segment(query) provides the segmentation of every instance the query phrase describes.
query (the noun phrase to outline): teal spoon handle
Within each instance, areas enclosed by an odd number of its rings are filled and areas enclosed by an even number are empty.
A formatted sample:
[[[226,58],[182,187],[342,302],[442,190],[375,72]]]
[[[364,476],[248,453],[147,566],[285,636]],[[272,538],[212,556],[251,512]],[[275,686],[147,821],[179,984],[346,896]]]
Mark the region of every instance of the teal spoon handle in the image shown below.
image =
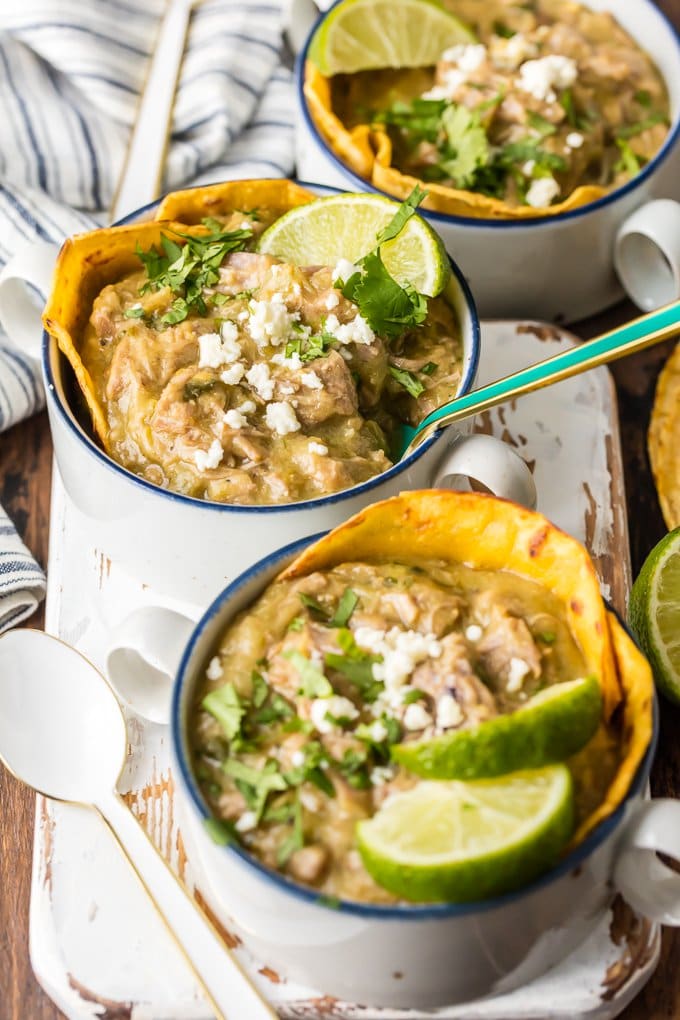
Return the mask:
[[[445,404],[429,414],[415,429],[404,430],[404,438],[409,440],[402,457],[411,451],[436,430],[471,415],[483,412],[499,403],[504,402],[656,344],[680,332],[680,302],[676,301],[591,340],[496,381]]]

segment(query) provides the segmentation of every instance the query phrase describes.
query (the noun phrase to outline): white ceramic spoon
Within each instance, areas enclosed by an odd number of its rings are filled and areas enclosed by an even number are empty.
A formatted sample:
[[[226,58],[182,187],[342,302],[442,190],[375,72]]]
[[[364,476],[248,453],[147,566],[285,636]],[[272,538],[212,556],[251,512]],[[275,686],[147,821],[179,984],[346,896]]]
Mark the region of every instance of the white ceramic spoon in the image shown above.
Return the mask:
[[[127,743],[126,726],[120,706],[105,679],[91,663],[68,645],[39,631],[16,630],[0,638],[0,759],[17,778],[49,798],[93,807],[106,822],[158,910],[204,990],[218,1018],[225,1020],[274,1020],[276,1013],[263,999],[203,915],[183,889],[114,788],[125,762]]]

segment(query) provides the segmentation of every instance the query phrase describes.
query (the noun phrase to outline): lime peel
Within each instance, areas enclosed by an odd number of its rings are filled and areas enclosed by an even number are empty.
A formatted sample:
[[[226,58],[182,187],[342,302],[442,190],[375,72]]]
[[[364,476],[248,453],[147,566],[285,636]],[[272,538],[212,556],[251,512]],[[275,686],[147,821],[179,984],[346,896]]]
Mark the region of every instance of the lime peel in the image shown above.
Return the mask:
[[[516,711],[490,719],[473,728],[454,730],[432,739],[392,745],[392,758],[419,776],[434,779],[474,779],[498,776],[521,769],[539,767],[564,760],[585,746],[597,730],[602,713],[602,697],[599,682],[594,676],[552,685],[542,690]]]
[[[357,842],[366,869],[379,884],[403,899],[424,902],[468,902],[505,893],[524,885],[554,864],[572,834],[574,823],[573,783],[568,769],[562,764],[538,770],[521,771],[499,779],[470,782],[420,782],[413,789],[391,796],[373,818],[357,824]]]
[[[651,663],[656,683],[661,692],[672,701],[680,704],[680,528],[676,528],[662,539],[652,550],[645,561],[631,591],[628,613],[629,623]]]

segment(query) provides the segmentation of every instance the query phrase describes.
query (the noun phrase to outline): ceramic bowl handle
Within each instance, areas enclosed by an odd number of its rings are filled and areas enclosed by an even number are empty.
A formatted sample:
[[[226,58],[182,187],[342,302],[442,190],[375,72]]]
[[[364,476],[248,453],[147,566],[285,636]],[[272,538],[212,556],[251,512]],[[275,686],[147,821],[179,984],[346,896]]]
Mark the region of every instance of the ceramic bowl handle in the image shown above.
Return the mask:
[[[291,0],[285,0],[283,14],[283,22],[285,34],[292,51],[296,57],[303,48],[306,39],[317,20],[322,10],[326,10],[333,0]]]
[[[615,240],[614,263],[621,282],[631,299],[644,311],[650,311],[680,299],[680,203],[667,199],[658,199],[645,204],[639,208],[627,218],[619,229]]]
[[[536,489],[533,477],[525,461],[507,444],[495,437],[482,434],[476,434],[458,438],[438,465],[431,484],[433,488],[460,488],[472,481],[479,483],[495,495],[521,504],[530,509],[535,508],[537,499]]]
[[[642,803],[634,815],[626,830],[614,870],[614,883],[631,907],[651,920],[665,925],[680,926],[680,875],[662,863],[657,856],[658,851],[680,860],[680,801],[668,799],[657,799]]]
[[[60,249],[58,245],[40,242],[32,242],[19,249],[5,265],[0,275],[0,323],[6,332],[13,347],[36,361],[40,359],[42,335],[41,306],[29,287],[38,292],[44,302],[51,289],[56,259]]]
[[[171,610],[160,607],[146,607],[135,611],[114,628],[106,655],[106,670],[109,681],[122,703],[133,709],[139,715],[156,723],[165,724],[169,721],[172,686],[179,662],[197,620]]]

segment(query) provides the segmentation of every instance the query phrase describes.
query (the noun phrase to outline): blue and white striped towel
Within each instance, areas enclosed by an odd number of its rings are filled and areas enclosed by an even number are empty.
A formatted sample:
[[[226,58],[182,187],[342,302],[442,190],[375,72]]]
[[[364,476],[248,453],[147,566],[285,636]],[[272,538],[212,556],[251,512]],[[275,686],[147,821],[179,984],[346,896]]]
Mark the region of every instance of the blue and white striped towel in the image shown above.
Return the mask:
[[[66,236],[104,222],[116,187],[164,1],[154,0],[0,0],[0,268],[20,245],[31,239],[60,241]],[[175,106],[172,137],[166,166],[165,189],[228,179],[289,175],[293,168],[293,101],[291,73],[281,65],[281,0],[204,0],[193,12]],[[44,589],[44,578],[0,508],[0,632],[32,612]],[[13,351],[0,332],[0,432],[41,408],[43,399],[38,372],[30,361]]]

